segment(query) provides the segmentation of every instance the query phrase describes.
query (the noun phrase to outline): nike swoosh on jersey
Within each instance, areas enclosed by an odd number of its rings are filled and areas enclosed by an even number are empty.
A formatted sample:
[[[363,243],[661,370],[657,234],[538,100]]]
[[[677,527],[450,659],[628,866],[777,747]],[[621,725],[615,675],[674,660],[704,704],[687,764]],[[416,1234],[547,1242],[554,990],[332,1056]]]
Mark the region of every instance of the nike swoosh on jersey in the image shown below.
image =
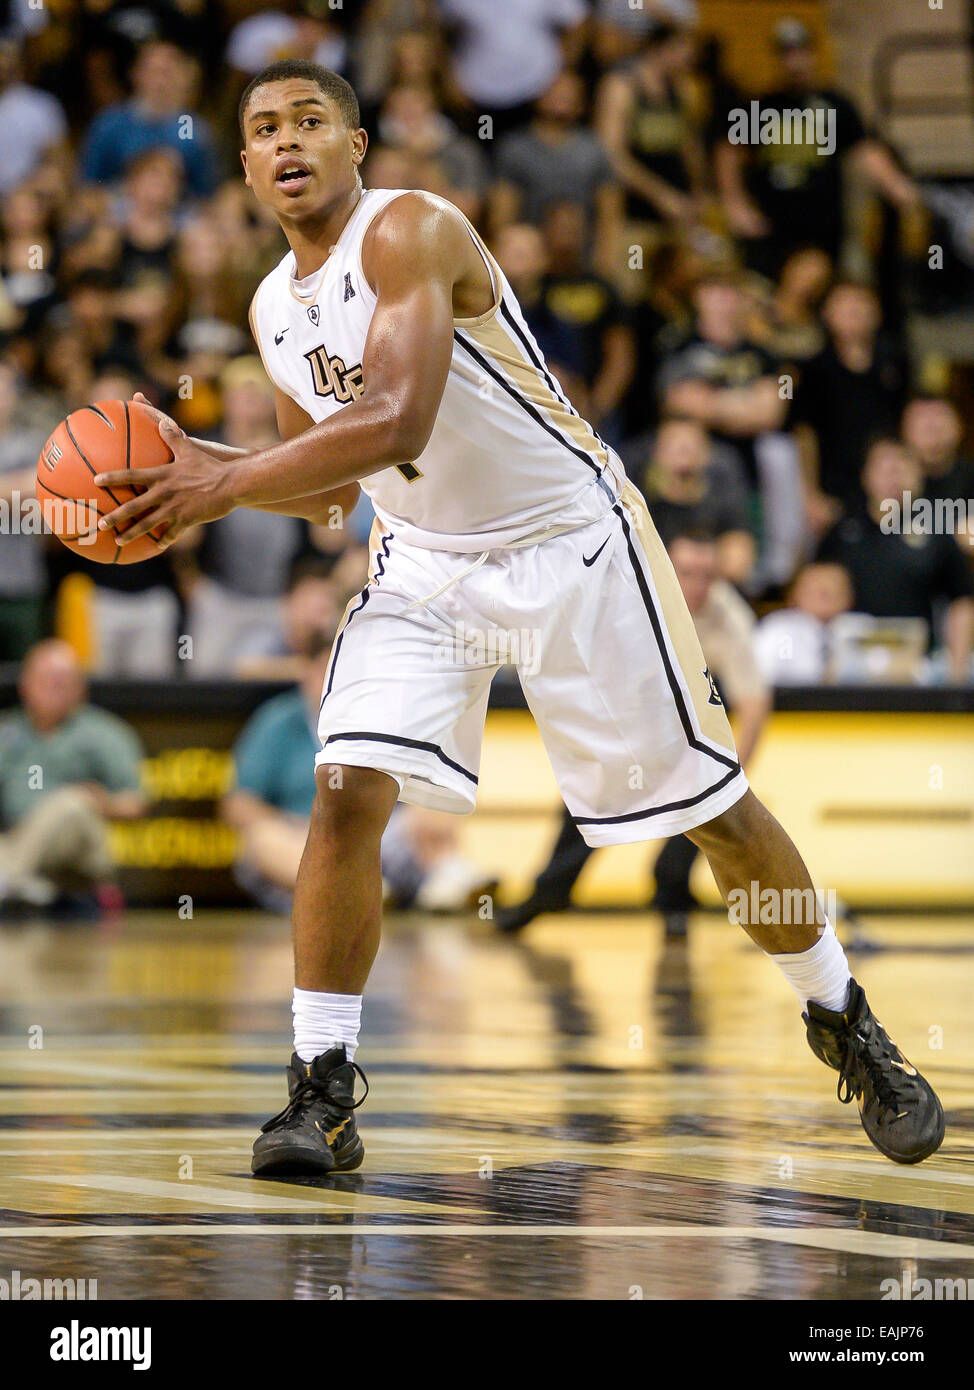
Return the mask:
[[[283,341],[284,334],[289,330],[287,327],[279,333],[275,333],[275,344],[278,345]]]
[[[583,563],[586,567],[590,567],[595,562],[602,551],[608,543],[608,537],[606,539],[594,554],[590,557],[583,557]]]

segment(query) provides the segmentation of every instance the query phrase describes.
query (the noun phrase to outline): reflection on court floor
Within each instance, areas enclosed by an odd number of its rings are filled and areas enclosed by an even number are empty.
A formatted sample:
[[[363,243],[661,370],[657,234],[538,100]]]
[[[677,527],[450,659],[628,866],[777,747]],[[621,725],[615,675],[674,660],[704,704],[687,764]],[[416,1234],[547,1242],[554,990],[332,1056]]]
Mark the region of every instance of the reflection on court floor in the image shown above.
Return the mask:
[[[871,950],[850,957],[878,1015],[942,1094],[949,1128],[943,1150],[917,1169],[897,1168],[870,1148],[853,1108],[835,1101],[835,1078],[807,1050],[794,997],[748,939],[714,914],[694,918],[688,945],[665,943],[654,913],[544,917],[518,942],[495,937],[487,922],[393,918],[366,997],[360,1054],[373,1090],[359,1118],[368,1156],[360,1173],[313,1181],[254,1181],[248,1167],[255,1128],[283,1103],[291,979],[288,925],[277,919],[213,913],[192,920],[133,913],[117,933],[34,924],[0,926],[0,1276],[96,1279],[99,1298],[880,1298],[885,1278],[974,1278],[974,919],[931,916],[868,921]]]

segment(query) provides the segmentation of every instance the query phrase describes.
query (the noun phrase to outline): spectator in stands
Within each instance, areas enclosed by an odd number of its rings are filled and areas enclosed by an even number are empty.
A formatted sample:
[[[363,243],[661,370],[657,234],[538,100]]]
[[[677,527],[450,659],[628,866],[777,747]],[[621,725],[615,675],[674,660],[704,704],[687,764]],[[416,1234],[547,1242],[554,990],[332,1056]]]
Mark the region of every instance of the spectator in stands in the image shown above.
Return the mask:
[[[748,487],[734,458],[716,461],[707,431],[697,420],[674,417],[660,423],[645,470],[636,475],[644,491],[658,534],[666,547],[678,534],[695,533],[709,536],[716,544],[719,576],[740,588],[748,585],[757,558]]]
[[[815,685],[829,681],[832,676],[831,658],[832,626],[835,618],[851,610],[854,596],[851,581],[847,572],[840,564],[814,563],[802,567],[790,587],[787,606],[770,613],[759,621],[755,636],[755,646],[758,663],[766,679],[773,685]]]
[[[376,129],[377,137],[383,146],[407,154],[413,162],[415,171],[407,186],[430,188],[432,169],[438,169],[451,198],[472,221],[479,222],[488,182],[487,163],[480,144],[469,136],[463,135],[437,106],[432,88],[427,85],[403,85],[392,88],[379,111]]]
[[[494,235],[510,223],[522,221],[541,226],[550,207],[569,196],[584,208],[586,247],[591,244],[595,254],[619,247],[620,192],[609,158],[597,135],[583,121],[585,110],[585,87],[579,73],[564,69],[535,104],[529,126],[509,134],[498,143],[495,180],[490,196],[490,220]]]
[[[155,40],[144,45],[138,52],[131,71],[132,99],[120,105],[109,108],[96,117],[86,135],[81,158],[81,175],[88,182],[113,183],[119,180],[133,156],[147,149],[161,146],[173,150],[183,162],[188,188],[193,195],[205,196],[216,189],[218,170],[212,135],[206,121],[191,108],[196,76],[195,65],[188,55],[170,42]]]
[[[570,63],[580,51],[587,14],[585,0],[505,0],[501,21],[495,0],[438,0],[438,7],[456,41],[451,66],[451,83],[456,111],[464,114],[469,127],[475,134],[480,116],[491,116],[493,139],[529,120],[532,105],[549,86],[565,62]]]
[[[55,304],[58,266],[58,246],[52,231],[51,210],[32,184],[24,184],[6,195],[0,214],[0,295],[7,312],[0,308],[0,332],[14,330],[26,336],[33,336],[38,332],[46,314]]]
[[[962,419],[956,407],[949,399],[934,395],[915,395],[908,402],[902,417],[902,438],[917,456],[924,473],[923,494],[930,499],[962,499],[974,508],[974,459],[961,451],[964,432]]]
[[[16,39],[0,36],[0,130],[4,131],[0,145],[0,195],[6,195],[30,178],[45,160],[54,160],[66,168],[68,128],[64,112],[57,98],[50,93],[18,80],[22,67],[22,51]]]
[[[42,540],[37,534],[9,525],[0,539],[0,661],[20,661],[32,645],[41,637],[43,626],[43,600],[46,584]],[[12,522],[16,517],[21,523],[27,518],[23,502],[33,502],[38,455],[46,437],[46,430],[20,422],[17,417],[18,380],[12,368],[0,363],[0,508]]]
[[[21,708],[0,716],[0,812],[5,830],[0,835],[0,900],[49,907],[62,892],[95,891],[106,906],[113,869],[107,838],[107,820],[135,818],[144,813],[146,802],[140,788],[140,746],[131,729],[117,717],[87,704],[84,675],[73,651],[66,643],[51,639],[34,647],[24,661],[19,684]]]
[[[868,444],[873,437],[897,432],[907,384],[907,367],[901,350],[881,333],[881,307],[876,293],[866,285],[843,280],[832,287],[823,306],[829,341],[823,351],[805,365],[800,378],[795,403],[795,420],[808,427],[803,433],[806,480],[806,513],[810,527],[818,535],[843,513],[857,510],[862,503],[861,475]]]
[[[235,25],[230,34],[225,53],[225,60],[229,68],[248,79],[270,63],[286,58],[308,58],[330,70],[345,74],[349,58],[348,45],[340,25],[342,7],[316,3],[312,0],[284,0],[273,7],[263,7]]]
[[[178,327],[162,353],[152,360],[153,373],[177,399],[174,407],[182,426],[192,433],[204,433],[219,428],[221,395],[220,378],[229,360],[251,352],[254,344],[246,327],[248,307],[259,270],[231,232],[225,241],[224,221],[209,210],[186,224],[180,232],[177,246],[174,298],[179,317]],[[179,389],[190,379],[193,393],[187,398]]]
[[[181,162],[171,150],[161,146],[135,155],[126,170],[118,230],[119,238],[113,273],[117,287],[112,306],[116,319],[129,328],[139,360],[149,364],[164,347],[172,329],[178,307],[174,301],[175,276],[174,272],[179,205],[183,181]]]
[[[850,154],[871,185],[897,208],[915,205],[918,193],[912,180],[901,171],[886,147],[868,133],[853,103],[841,93],[821,83],[817,74],[819,55],[816,40],[803,22],[785,17],[775,27],[775,46],[780,66],[780,85],[760,97],[761,114],[800,110],[814,113],[813,120],[834,122],[833,139],[826,144],[817,130],[814,139],[783,138],[764,143],[755,135],[746,143],[732,141],[728,130],[715,152],[718,181],[731,230],[750,245],[749,261],[775,278],[786,258],[798,249],[814,245],[839,264],[844,229],[844,161]],[[810,134],[806,123],[801,125],[801,136]]]
[[[645,0],[640,4],[635,4],[630,0],[593,0],[593,32],[592,41],[595,58],[600,67],[608,67],[636,53],[648,34],[663,20],[688,25],[695,23],[698,17],[697,0]]]
[[[794,571],[803,541],[799,456],[793,439],[785,430],[788,407],[786,394],[779,387],[780,364],[748,334],[745,303],[739,274],[732,270],[711,270],[701,278],[694,292],[695,324],[686,337],[665,356],[658,381],[663,411],[695,419],[739,459],[752,490],[760,494],[762,543],[756,582],[761,589],[786,582]]]
[[[757,663],[753,647],[754,618],[750,608],[732,586],[719,578],[717,546],[710,537],[691,534],[673,537],[669,553],[687,605],[693,617],[711,679],[714,699],[721,698],[714,680],[719,681],[734,714],[737,749],[742,765],[748,764],[771,708],[771,693]],[[549,862],[540,873],[527,900],[498,912],[494,920],[502,932],[518,932],[541,913],[566,910],[570,903],[571,892],[593,849],[585,843],[565,807],[559,834]],[[667,936],[685,936],[688,912],[697,905],[690,891],[689,878],[698,850],[685,835],[666,840],[655,864],[655,890],[650,904],[663,913]]]
[[[636,57],[605,75],[596,96],[596,128],[625,192],[626,241],[640,241],[645,259],[658,241],[661,224],[673,224],[684,228],[698,218],[705,181],[704,147],[691,108],[686,81],[693,55],[693,41],[687,30],[664,21],[650,31]],[[644,282],[629,262],[620,284],[627,298],[635,299]]]
[[[700,277],[693,294],[695,323],[680,343],[672,348],[664,361],[658,383],[664,410],[695,419],[735,450],[753,487],[758,477],[753,444],[761,435],[781,429],[787,411],[778,389],[778,365],[768,352],[747,337],[740,277],[732,270],[712,270]]]
[[[272,653],[281,643],[281,596],[285,593],[293,564],[306,544],[307,527],[303,521],[282,514],[241,508],[212,524],[186,533],[177,544],[181,559],[195,558],[189,583],[188,628],[193,640],[191,675],[200,678],[231,674],[243,653],[265,648]],[[222,380],[223,422],[215,438],[232,447],[251,449],[265,448],[278,441],[273,388],[256,357],[234,359],[224,371]]]
[[[334,631],[340,615],[340,597],[337,584],[332,578],[333,564],[323,557],[308,556],[299,559],[293,567],[286,593],[278,604],[278,621],[273,629],[248,632],[240,638],[232,655],[232,673],[242,678],[255,679],[290,680],[301,679],[309,652],[317,649]]]
[[[862,478],[866,501],[863,510],[840,521],[823,540],[817,558],[842,565],[852,578],[855,611],[879,617],[922,618],[927,625],[931,646],[944,643],[950,679],[960,682],[970,679],[971,652],[974,645],[974,581],[953,535],[932,533],[912,525],[910,501],[922,495],[923,473],[916,455],[895,437],[875,440],[868,452]]]
[[[575,402],[579,410],[613,446],[618,444],[622,430],[621,406],[634,376],[636,364],[635,338],[626,311],[611,283],[590,267],[586,257],[586,220],[584,207],[572,199],[550,203],[541,229],[546,250],[546,271],[541,290],[539,340],[550,366],[558,373],[562,369],[585,386],[581,400]]]
[[[65,403],[70,411],[95,399],[91,374],[100,372],[109,366],[122,365],[135,377],[142,371],[132,326],[124,323],[116,314],[116,285],[114,275],[108,271],[89,269],[78,274],[65,288],[65,308],[49,315],[45,328],[56,353],[69,352],[70,364],[65,364],[64,379]]]
[[[236,787],[224,800],[223,813],[240,835],[238,871],[241,882],[267,910],[288,912],[315,794],[315,758],[319,748],[316,730],[319,706],[330,653],[327,641],[305,662],[299,687],[270,699],[254,714],[242,732],[235,747]],[[457,911],[477,906],[481,896],[492,893],[497,882],[459,855],[454,818],[406,805],[397,808],[382,840],[384,889],[389,902],[400,907],[416,906],[431,911]],[[337,765],[331,771],[340,778],[342,769]]]
[[[826,346],[826,337],[821,315],[822,304],[832,281],[832,264],[825,252],[810,246],[794,252],[785,262],[777,284],[773,288],[767,308],[769,331],[769,345],[774,354],[783,361],[801,365],[818,355]]]

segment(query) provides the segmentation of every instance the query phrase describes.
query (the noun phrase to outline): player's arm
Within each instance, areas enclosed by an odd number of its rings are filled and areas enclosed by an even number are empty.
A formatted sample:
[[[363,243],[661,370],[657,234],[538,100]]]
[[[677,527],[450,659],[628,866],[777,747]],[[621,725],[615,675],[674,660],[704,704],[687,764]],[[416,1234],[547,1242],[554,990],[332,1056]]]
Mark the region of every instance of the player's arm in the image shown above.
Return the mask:
[[[216,460],[164,425],[159,430],[175,455],[171,464],[141,473],[148,490],[104,518],[101,527],[129,526],[119,541],[127,543],[157,526],[166,526],[170,541],[189,525],[218,518],[236,507],[259,507],[331,491],[395,465],[415,460],[428,443],[447,378],[453,349],[453,291],[474,245],[458,216],[417,194],[396,199],[376,220],[363,246],[363,267],[378,296],[362,360],[364,389],[359,397],[328,418],[280,444],[230,462]],[[111,487],[113,474],[98,475]]]
[[[359,482],[355,481],[327,491],[285,501],[260,504],[256,509],[300,517],[314,524],[327,524],[335,514],[334,509],[339,507],[343,518],[349,516],[357,502],[361,491]],[[275,386],[275,407],[279,433],[283,441],[291,440],[314,426],[314,421],[292,398]]]
[[[265,504],[254,509],[275,512],[304,519],[314,524],[328,524],[335,515],[334,508],[340,508],[343,518],[349,515],[357,503],[360,491],[359,483],[352,483],[329,492],[283,502]],[[279,433],[285,441],[313,426],[314,422],[293,399],[275,385],[275,407]],[[228,461],[245,457],[258,451],[228,445],[218,442],[190,437],[189,442],[217,461]],[[158,424],[167,423],[170,428],[179,431],[178,425],[162,412],[152,405],[142,393],[137,393],[135,399],[150,411]]]

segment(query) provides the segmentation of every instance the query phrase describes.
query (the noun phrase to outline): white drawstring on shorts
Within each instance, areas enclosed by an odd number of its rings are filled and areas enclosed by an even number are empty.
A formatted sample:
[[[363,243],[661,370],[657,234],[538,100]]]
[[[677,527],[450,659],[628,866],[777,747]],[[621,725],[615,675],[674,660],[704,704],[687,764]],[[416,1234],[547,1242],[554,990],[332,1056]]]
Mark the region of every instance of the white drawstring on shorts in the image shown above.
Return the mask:
[[[487,559],[491,552],[487,549],[471,564],[457,573],[428,595],[409,604],[405,611],[408,612],[418,607],[424,606],[439,596],[454,584],[479,568]]]

